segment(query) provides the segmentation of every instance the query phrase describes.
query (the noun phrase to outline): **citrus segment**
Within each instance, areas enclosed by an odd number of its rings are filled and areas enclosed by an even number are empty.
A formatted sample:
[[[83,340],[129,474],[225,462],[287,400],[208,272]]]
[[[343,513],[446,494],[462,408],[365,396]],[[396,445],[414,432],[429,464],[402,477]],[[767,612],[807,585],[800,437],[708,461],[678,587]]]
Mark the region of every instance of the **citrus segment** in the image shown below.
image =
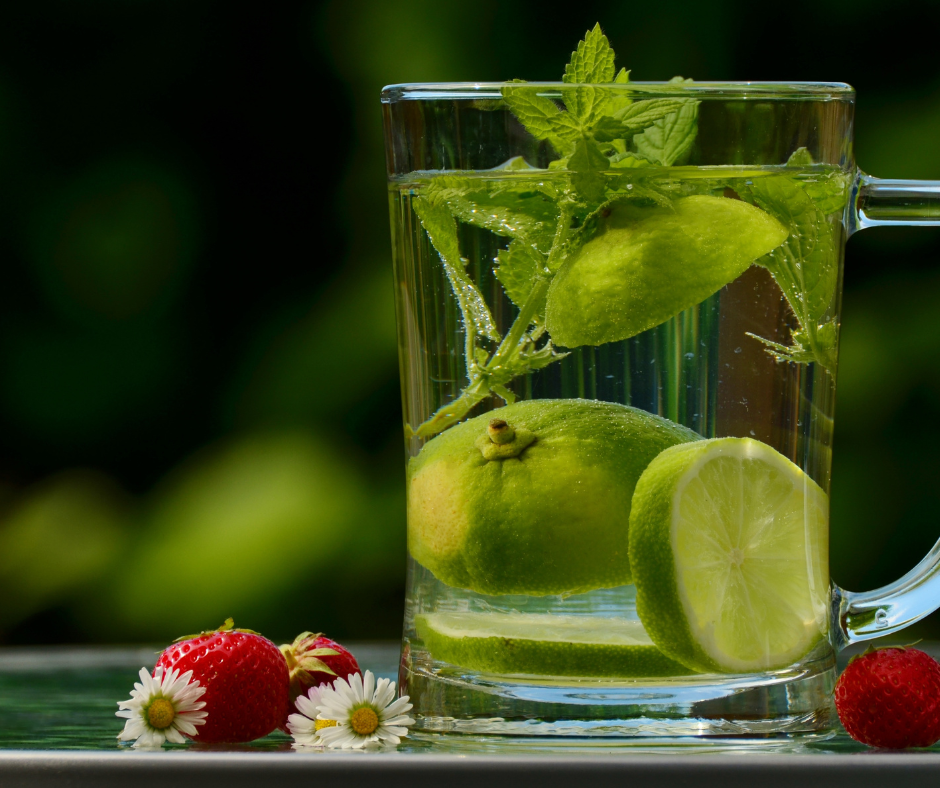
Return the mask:
[[[638,620],[536,614],[439,612],[417,617],[416,628],[430,654],[436,659],[482,672],[550,676],[609,677],[657,677],[689,674],[689,670],[665,656],[653,643]]]
[[[670,448],[652,462],[637,484],[631,516],[630,551],[637,592],[637,609],[648,633],[664,652],[691,668],[727,672],[751,672],[784,667],[804,656],[827,632],[829,597],[828,558],[828,496],[794,464],[767,445],[752,439],[723,438]]]

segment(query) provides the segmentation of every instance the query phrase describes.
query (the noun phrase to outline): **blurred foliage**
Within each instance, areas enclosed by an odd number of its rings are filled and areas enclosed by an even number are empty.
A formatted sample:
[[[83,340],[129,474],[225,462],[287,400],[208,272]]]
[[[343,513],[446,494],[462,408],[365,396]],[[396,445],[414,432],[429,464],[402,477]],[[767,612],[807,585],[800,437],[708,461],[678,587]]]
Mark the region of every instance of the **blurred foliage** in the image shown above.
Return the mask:
[[[285,2],[266,7],[216,0],[67,3],[5,3],[0,18],[0,253],[5,275],[0,304],[0,643],[159,640],[215,625],[226,616],[283,640],[303,629],[322,629],[339,638],[396,637],[400,627],[405,563],[400,418],[379,90],[386,83],[428,80],[555,79],[580,35],[599,20],[634,78],[845,80],[859,88],[857,151],[861,166],[881,176],[940,178],[940,69],[930,52],[940,8],[928,1],[899,0],[888,13],[872,0],[799,0],[785,9],[730,0],[641,4],[482,0],[471,7],[436,0]],[[940,533],[936,519],[940,388],[938,230],[869,230],[852,239],[846,257],[843,346],[834,456],[832,569],[835,580],[855,590],[887,582],[912,567]],[[940,636],[940,621],[927,621],[922,632]]]

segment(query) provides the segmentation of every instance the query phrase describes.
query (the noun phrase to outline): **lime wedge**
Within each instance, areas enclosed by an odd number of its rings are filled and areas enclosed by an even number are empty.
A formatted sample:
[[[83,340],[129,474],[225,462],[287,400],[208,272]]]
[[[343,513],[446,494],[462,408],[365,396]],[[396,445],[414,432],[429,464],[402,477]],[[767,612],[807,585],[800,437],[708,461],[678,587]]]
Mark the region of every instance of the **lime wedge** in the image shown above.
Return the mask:
[[[564,346],[599,345],[632,337],[701,302],[741,275],[751,264],[784,242],[790,232],[777,219],[748,203],[728,198],[699,195],[676,199],[671,207],[646,207],[629,204],[614,205],[608,217],[602,221],[596,236],[562,267],[550,286],[547,297],[546,326],[554,344]]]
[[[431,655],[436,659],[482,672],[520,675],[598,677],[658,677],[687,674],[691,672],[667,657],[655,646],[639,621],[609,618],[536,614],[438,612],[417,617],[416,628]]]
[[[784,667],[799,660],[826,636],[829,604],[828,549],[828,496],[806,474],[771,447],[753,439],[724,438],[676,446],[662,452],[642,474],[633,497],[630,528],[630,552],[637,592],[637,609],[646,630],[664,653],[691,668],[708,671],[753,672]]]

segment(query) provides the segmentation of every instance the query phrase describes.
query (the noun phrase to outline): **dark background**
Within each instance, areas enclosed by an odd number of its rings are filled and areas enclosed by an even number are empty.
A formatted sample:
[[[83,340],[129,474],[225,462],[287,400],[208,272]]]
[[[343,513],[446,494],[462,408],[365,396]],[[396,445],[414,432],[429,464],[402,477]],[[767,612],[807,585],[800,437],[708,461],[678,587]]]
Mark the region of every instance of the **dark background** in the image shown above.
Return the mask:
[[[427,80],[558,79],[577,40],[598,20],[635,80],[667,78],[848,81],[858,89],[857,156],[862,169],[883,177],[940,178],[940,65],[934,55],[940,8],[936,3],[819,0],[782,5],[745,2],[581,2],[566,5],[517,0],[448,3],[429,0],[247,3],[199,0],[4,3],[0,15],[0,617],[0,644],[159,640],[218,625],[227,615],[280,641],[303,629],[324,630],[337,638],[397,638],[402,610],[405,529],[400,416],[379,90],[386,83]],[[940,534],[940,265],[940,230],[877,228],[854,237],[848,246],[833,483],[832,572],[836,582],[858,591],[888,582],[914,565]],[[927,620],[919,633],[940,637],[940,621]]]

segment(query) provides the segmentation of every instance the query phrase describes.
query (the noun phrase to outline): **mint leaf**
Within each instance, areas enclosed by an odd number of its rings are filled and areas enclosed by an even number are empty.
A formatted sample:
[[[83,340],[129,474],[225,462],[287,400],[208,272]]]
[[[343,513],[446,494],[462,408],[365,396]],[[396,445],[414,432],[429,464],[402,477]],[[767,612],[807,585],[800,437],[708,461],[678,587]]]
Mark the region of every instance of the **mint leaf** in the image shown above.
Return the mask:
[[[783,349],[765,339],[775,357],[805,362],[808,357],[829,369],[834,362],[836,345],[829,345],[828,340],[835,341],[835,329],[827,328],[831,321],[820,327],[819,322],[828,311],[836,291],[838,276],[834,236],[835,229],[807,192],[806,184],[787,175],[756,179],[750,190],[757,204],[790,227],[790,236],[782,245],[757,262],[768,269],[781,289],[800,325],[799,331],[793,332],[793,347]]]
[[[796,258],[801,259],[809,255],[815,246],[819,221],[813,201],[806,193],[799,181],[788,176],[775,176],[755,179],[750,191],[758,205],[772,214],[791,229],[790,237],[786,243]]]
[[[520,171],[538,169],[530,164],[521,156],[516,156],[509,159],[504,163],[493,168],[493,170],[514,171]]]
[[[622,138],[643,130],[652,125],[657,121],[669,115],[682,109],[684,105],[691,103],[691,99],[648,99],[640,101],[635,101],[610,115],[599,119],[593,128],[595,139],[602,142]]]
[[[682,108],[684,104],[690,103],[691,99],[673,99],[663,98],[661,99],[649,99],[637,101],[614,115],[616,119],[620,120],[624,127],[635,131],[645,128],[661,118]]]
[[[848,199],[850,176],[845,173],[837,172],[823,176],[816,180],[807,180],[803,181],[805,192],[813,200],[818,211],[826,216],[842,210],[845,206]]]
[[[465,272],[465,262],[460,255],[455,222],[446,206],[433,204],[425,198],[417,197],[413,202],[413,207],[439,256],[458,303],[465,322],[468,334],[472,333],[491,340],[498,341],[500,336],[491,313],[482,295]]]
[[[515,238],[528,238],[536,245],[550,245],[557,216],[557,208],[551,196],[532,188],[531,183],[508,184],[504,182],[497,185],[485,183],[478,179],[456,176],[439,176],[430,181],[424,193],[425,199],[434,204],[445,204],[453,216],[466,223],[489,230],[499,235]]]
[[[577,48],[565,70],[563,81],[569,83],[593,84],[613,82],[615,77],[614,53],[606,36],[602,32],[598,22],[593,29],[587,32],[584,39],[578,44]]]
[[[630,152],[616,155],[610,159],[610,167],[622,169],[648,167],[652,162],[644,157]]]
[[[528,86],[524,83],[514,82],[503,86],[501,92],[504,99],[512,111],[530,134],[537,139],[549,141],[555,149],[562,153],[568,153],[576,140],[581,137],[582,132],[580,124],[571,113],[561,111],[552,100],[539,94],[539,88]]]
[[[796,167],[806,167],[811,166],[815,163],[811,155],[806,147],[800,147],[794,151],[788,159],[786,163],[787,166]]]
[[[621,89],[608,89],[608,98],[604,110],[606,114],[611,115],[624,110],[633,103],[627,92]],[[629,79],[630,71],[622,68],[613,81],[615,85],[625,85],[629,83]]]
[[[818,229],[816,242],[809,254],[801,256],[794,250],[799,247],[792,238],[758,262],[768,269],[777,281],[802,327],[807,330],[826,313],[834,296],[837,283],[837,272],[833,257],[832,231],[823,218],[824,226]]]
[[[586,125],[590,125],[603,114],[610,98],[609,91],[589,86],[595,84],[612,82],[615,77],[614,54],[598,23],[593,30],[588,32],[573,54],[571,61],[566,67],[563,81],[569,83],[578,83],[581,87],[563,91],[563,99],[568,110],[575,115]]]
[[[597,88],[590,86],[581,86],[574,88],[562,90],[563,99],[568,110],[579,118],[583,127],[590,127],[605,115],[610,101],[610,92],[604,88]]]
[[[529,372],[544,368],[555,361],[565,357],[568,353],[557,353],[550,340],[541,349],[536,349],[532,340],[522,346],[521,350],[510,366],[518,370],[517,374],[525,374]]]
[[[838,328],[834,320],[816,328],[812,339],[808,331],[801,329],[792,332],[793,345],[787,346],[758,336],[750,332],[746,332],[747,335],[763,343],[767,348],[768,352],[778,360],[799,363],[808,363],[817,362],[828,369],[835,370],[837,357]]]
[[[658,120],[643,132],[633,138],[637,151],[652,161],[664,166],[671,166],[688,153],[697,135],[698,101],[690,101],[682,106],[678,111],[673,112]]]
[[[609,161],[594,141],[587,138],[582,138],[575,147],[574,151],[568,160],[568,169],[573,171],[572,184],[578,192],[586,198],[589,202],[600,203],[604,201],[606,196],[606,181],[601,173],[609,167]]]
[[[497,266],[495,273],[504,290],[513,303],[521,307],[525,302],[539,276],[546,272],[544,256],[528,243],[514,239],[506,249],[500,250],[497,256]],[[536,315],[539,321],[544,314],[544,303],[536,308]]]
[[[574,151],[568,160],[568,168],[576,172],[601,171],[605,170],[609,164],[609,160],[601,151],[597,144],[586,138],[582,138],[576,145]]]
[[[801,180],[803,187],[807,194],[813,201],[817,210],[823,214],[828,215],[844,208],[848,198],[849,176],[844,173],[831,172],[826,174],[822,174],[816,179],[805,178]],[[805,168],[813,167],[815,163],[807,148],[800,147],[787,159],[786,166]]]

